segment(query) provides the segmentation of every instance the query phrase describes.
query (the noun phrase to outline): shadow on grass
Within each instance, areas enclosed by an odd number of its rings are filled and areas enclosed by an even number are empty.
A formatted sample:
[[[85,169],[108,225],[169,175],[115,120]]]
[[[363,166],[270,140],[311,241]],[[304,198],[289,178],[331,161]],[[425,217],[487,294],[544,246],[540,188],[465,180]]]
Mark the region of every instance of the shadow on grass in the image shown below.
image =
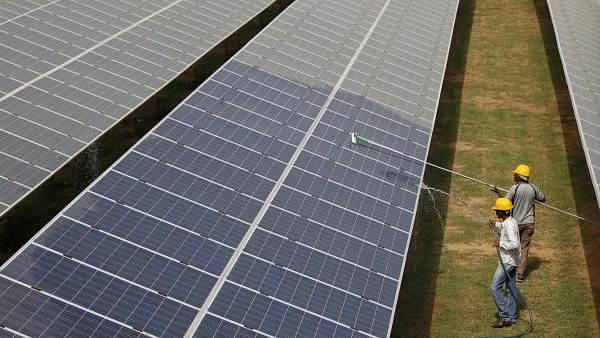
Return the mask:
[[[526,271],[526,275],[528,276],[532,274],[535,270],[539,269],[542,264],[544,263],[548,263],[550,261],[540,259],[540,257],[530,255],[527,260]]]
[[[423,337],[429,335],[434,309],[433,305],[443,236],[443,228],[436,215],[423,206],[428,203],[428,196],[421,194],[405,267],[391,334],[392,337]],[[450,169],[453,163],[459,116],[462,99],[462,92],[467,55],[476,0],[462,0],[459,5],[438,110],[429,153],[428,161]],[[450,176],[434,168],[428,167],[425,172],[424,182],[448,192],[451,180]],[[447,210],[447,204],[437,206],[438,211],[445,217]]]
[[[255,17],[205,54],[174,79],[76,156],[0,218],[0,265],[10,257],[82,191],[194,90],[287,7],[294,0],[277,0]]]
[[[596,203],[596,198],[593,188],[579,134],[561,60],[549,11],[545,0],[534,0],[538,22],[543,38],[547,60],[551,74],[555,96],[558,104],[561,123],[567,156],[570,177],[575,199],[577,214],[589,220],[600,220],[600,212]],[[600,225],[587,222],[581,221],[579,223],[586,261],[591,284],[598,323],[600,320]]]

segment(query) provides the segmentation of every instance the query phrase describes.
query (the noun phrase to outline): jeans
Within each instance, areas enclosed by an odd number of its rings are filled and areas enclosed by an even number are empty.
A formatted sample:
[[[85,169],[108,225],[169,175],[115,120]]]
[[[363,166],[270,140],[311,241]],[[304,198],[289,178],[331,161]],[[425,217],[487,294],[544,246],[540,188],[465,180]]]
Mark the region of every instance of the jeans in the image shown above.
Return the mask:
[[[515,279],[516,267],[506,264],[504,265],[507,272],[511,279],[511,280],[508,279],[500,262],[497,267],[494,273],[492,281],[490,286],[492,295],[493,295],[498,310],[499,318],[504,319],[516,320],[517,316],[517,288]],[[506,292],[502,289],[505,284],[508,292]]]

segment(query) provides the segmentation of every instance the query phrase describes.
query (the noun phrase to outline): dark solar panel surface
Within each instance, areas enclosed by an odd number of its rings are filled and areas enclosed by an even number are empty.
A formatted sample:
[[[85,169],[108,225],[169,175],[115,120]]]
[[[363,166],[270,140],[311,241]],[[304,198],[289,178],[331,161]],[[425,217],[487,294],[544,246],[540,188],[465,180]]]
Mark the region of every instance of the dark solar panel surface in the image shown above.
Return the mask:
[[[583,147],[597,199],[600,206],[600,2],[596,0],[569,0],[563,1],[549,0],[548,5],[551,15],[565,75],[567,81]]]
[[[86,328],[96,331],[104,321],[122,331],[160,336],[258,336],[381,337],[389,334],[415,209],[457,7],[457,1],[316,1],[298,0],[170,114],[3,267],[0,280],[85,311],[95,320]],[[396,156],[349,145],[349,132],[354,130],[399,152]],[[0,304],[11,305],[6,314],[22,312],[27,319],[34,315],[29,308],[16,306],[0,295]],[[0,318],[6,327],[23,333],[33,324]]]
[[[99,0],[89,1],[67,0],[47,1],[28,0],[24,1],[3,1],[0,8],[0,216],[89,144],[142,103],[205,53],[267,7],[273,0],[174,1],[154,0],[131,2],[116,0]]]

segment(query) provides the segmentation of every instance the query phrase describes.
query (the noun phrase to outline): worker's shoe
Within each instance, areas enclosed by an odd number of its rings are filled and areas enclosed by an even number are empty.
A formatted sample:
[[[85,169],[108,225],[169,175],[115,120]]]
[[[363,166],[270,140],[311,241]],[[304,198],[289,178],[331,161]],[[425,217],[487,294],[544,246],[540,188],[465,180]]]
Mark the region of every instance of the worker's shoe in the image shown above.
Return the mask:
[[[514,319],[506,319],[505,317],[505,320],[511,320],[512,324],[513,324],[517,323],[517,319],[516,318]],[[498,320],[496,321],[500,320],[500,315],[501,314],[497,313],[496,312],[495,317]]]
[[[513,320],[506,318],[502,319],[499,319],[494,322],[491,326],[493,328],[501,328],[510,326],[517,321],[515,319],[513,322]]]

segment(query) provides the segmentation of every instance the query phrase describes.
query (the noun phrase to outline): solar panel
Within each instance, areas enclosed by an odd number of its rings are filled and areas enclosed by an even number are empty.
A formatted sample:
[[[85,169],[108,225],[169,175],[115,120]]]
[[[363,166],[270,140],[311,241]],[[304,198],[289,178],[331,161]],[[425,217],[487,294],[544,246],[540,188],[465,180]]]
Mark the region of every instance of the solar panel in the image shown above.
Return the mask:
[[[548,4],[561,57],[564,71],[584,151],[597,199],[600,206],[600,65],[600,2],[596,0],[575,0],[561,1],[549,0]]]
[[[89,316],[87,330],[123,330],[123,334],[165,336],[260,336],[379,337],[389,335],[440,91],[458,2],[445,0],[412,1],[298,0],[202,85],[5,264],[0,271],[0,281],[39,302],[57,302],[67,310],[84,310],[70,317],[59,310],[44,314],[45,327],[54,322],[76,322],[80,316]],[[43,334],[31,306],[12,301],[11,294],[0,295],[0,323],[11,330],[34,335]],[[385,146],[398,150],[397,155],[350,145],[350,131],[356,131]]]
[[[52,3],[44,0],[27,0],[29,1],[13,2],[5,1],[0,9],[0,21],[3,22],[11,20],[17,17],[38,9],[40,9]]]
[[[0,215],[16,203],[83,149],[175,77],[205,53],[271,4],[275,0],[245,1],[175,1],[153,0],[133,4],[117,0],[97,0],[91,1],[63,0],[46,2],[45,1],[4,1],[0,7],[0,113]]]

